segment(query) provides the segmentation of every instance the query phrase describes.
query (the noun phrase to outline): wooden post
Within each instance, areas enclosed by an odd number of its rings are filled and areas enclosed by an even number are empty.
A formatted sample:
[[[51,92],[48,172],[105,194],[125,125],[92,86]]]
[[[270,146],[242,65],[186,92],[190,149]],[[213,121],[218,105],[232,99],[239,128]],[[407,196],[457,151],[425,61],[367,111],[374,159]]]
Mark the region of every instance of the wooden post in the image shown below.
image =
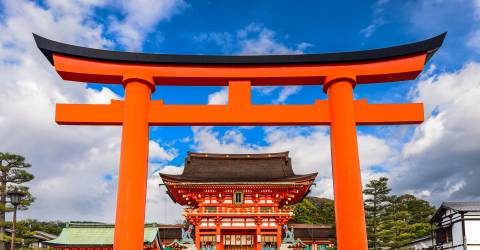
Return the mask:
[[[199,227],[201,223],[201,221],[199,222],[194,224],[195,228],[195,243],[196,249],[200,249],[201,239],[200,231]]]
[[[148,118],[149,106],[152,89],[152,83],[144,80],[135,78],[124,81],[125,89],[125,103],[120,162],[119,179],[117,198],[117,204],[115,230],[114,239],[114,250],[143,249],[144,239],[144,228],[148,162],[149,129]]]
[[[17,211],[17,207],[15,204],[13,214],[12,227],[12,231],[11,248],[9,249],[13,250],[15,249],[15,245],[16,231],[16,217]],[[3,243],[4,242],[0,243],[3,244]]]
[[[363,201],[362,187],[356,131],[356,124],[354,113],[353,88],[356,82],[354,77],[342,77],[336,77],[328,78],[323,88],[327,90],[330,107],[331,125],[331,150],[334,191],[338,250],[367,250],[368,246]]]

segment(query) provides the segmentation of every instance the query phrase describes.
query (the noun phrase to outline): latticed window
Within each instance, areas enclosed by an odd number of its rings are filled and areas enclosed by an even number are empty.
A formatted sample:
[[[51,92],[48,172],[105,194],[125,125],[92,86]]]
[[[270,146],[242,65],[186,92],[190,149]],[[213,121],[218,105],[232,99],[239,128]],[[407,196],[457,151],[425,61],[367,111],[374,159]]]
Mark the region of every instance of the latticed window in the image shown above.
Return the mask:
[[[445,227],[437,229],[436,234],[436,242],[441,244],[451,242],[452,240],[452,227],[450,226],[446,227]]]
[[[241,192],[234,192],[233,196],[233,200],[234,204],[243,204],[243,199],[244,201],[243,193]]]
[[[201,236],[200,237],[200,242],[201,250],[215,250],[216,248],[216,235],[203,235]]]
[[[262,235],[261,239],[262,243],[262,250],[276,250],[277,248],[277,239],[276,235]]]
[[[216,213],[217,211],[217,207],[204,207],[205,211],[205,213]]]
[[[260,207],[260,209],[259,209],[261,213],[269,213],[273,212],[273,207]]]

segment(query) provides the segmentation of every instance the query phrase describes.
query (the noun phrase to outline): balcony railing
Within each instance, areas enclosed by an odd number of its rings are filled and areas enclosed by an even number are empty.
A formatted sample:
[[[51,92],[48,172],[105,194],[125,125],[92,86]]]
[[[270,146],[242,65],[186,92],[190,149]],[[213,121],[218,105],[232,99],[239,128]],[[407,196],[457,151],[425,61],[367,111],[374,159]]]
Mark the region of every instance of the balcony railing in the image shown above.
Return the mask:
[[[278,214],[293,215],[293,210],[289,208],[285,208],[277,209],[279,210],[275,212],[273,208],[268,210],[264,209],[258,210],[260,211],[255,211],[255,209],[251,208],[236,208],[222,207],[218,207],[215,209],[205,207],[203,208],[187,208],[183,211],[188,214],[253,214],[251,215],[260,214],[264,214],[268,215],[269,214],[273,215]]]

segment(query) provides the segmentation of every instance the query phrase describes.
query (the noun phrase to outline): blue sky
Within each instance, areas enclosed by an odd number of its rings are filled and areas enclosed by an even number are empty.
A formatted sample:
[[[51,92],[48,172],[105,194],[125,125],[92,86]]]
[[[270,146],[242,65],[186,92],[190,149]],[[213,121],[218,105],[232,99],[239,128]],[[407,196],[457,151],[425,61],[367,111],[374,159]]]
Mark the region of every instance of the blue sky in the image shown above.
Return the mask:
[[[360,85],[355,88],[355,99],[367,99],[372,103],[397,103],[424,102],[426,123],[418,126],[375,126],[358,128],[363,181],[388,175],[395,193],[412,193],[438,205],[443,200],[480,199],[476,178],[480,176],[477,168],[480,132],[480,114],[474,106],[480,95],[480,1],[472,0],[284,1],[268,1],[96,0],[46,1],[0,0],[0,68],[4,89],[0,94],[0,137],[4,141],[0,149],[25,155],[33,165],[32,170],[37,178],[29,184],[38,201],[22,216],[45,219],[113,221],[114,213],[120,139],[120,127],[104,127],[58,126],[53,121],[55,103],[108,103],[110,99],[123,99],[123,87],[109,85],[73,83],[61,80],[33,43],[32,32],[54,40],[83,46],[113,50],[176,54],[213,54],[217,55],[260,54],[320,53],[372,49],[424,40],[444,32],[448,34],[443,46],[426,66],[425,71],[417,80],[395,83]],[[186,151],[198,151],[240,153],[290,150],[295,171],[302,173],[318,171],[319,177],[312,194],[332,198],[328,127],[151,127],[147,220],[173,222],[180,219],[181,210],[159,187],[158,171],[180,174]],[[226,102],[226,89],[219,87],[183,87],[159,86],[152,97],[173,104],[211,104]],[[265,87],[252,89],[252,103],[298,104],[326,98],[320,86],[290,86],[273,88]]]
[[[301,50],[302,53],[322,53],[371,49],[408,43],[426,39],[446,31],[450,32],[444,47],[432,62],[445,62],[440,65],[445,70],[457,69],[462,66],[463,61],[452,61],[445,57],[444,52],[460,33],[468,33],[469,29],[464,29],[463,19],[453,24],[442,20],[445,16],[436,18],[440,24],[427,29],[413,20],[408,20],[412,14],[418,6],[412,3],[401,3],[397,1],[341,1],[337,2],[311,1],[300,2],[282,1],[193,1],[182,5],[175,16],[164,22],[160,22],[146,37],[141,47],[135,50],[147,53],[188,54],[242,54],[242,46],[235,34],[251,25],[273,32],[270,38],[292,50],[302,43],[307,43],[306,48]],[[372,86],[357,86],[355,93],[358,99],[367,98],[371,103],[394,102],[409,102],[408,94],[414,82],[378,84]],[[185,104],[205,104],[208,100],[208,95],[222,88],[216,87],[171,87],[159,87],[153,95],[153,99],[163,99],[166,103]],[[192,149],[190,143],[181,143],[178,138],[193,137],[190,127],[165,127],[151,129],[151,139],[174,145],[179,151],[179,155],[169,163],[181,165],[187,151]],[[327,98],[319,86],[303,87],[285,100],[284,104],[312,103],[316,99]],[[249,143],[262,143],[263,137],[262,127],[249,130],[245,139]],[[273,103],[276,96],[254,92],[253,103]],[[122,18],[122,12],[102,9],[97,11],[104,21],[112,14]],[[371,133],[380,136],[385,131],[370,127],[360,128],[360,132]],[[446,6],[431,4],[434,6],[421,6],[434,12]],[[112,48],[118,50],[129,50],[128,46],[116,43]],[[470,57],[468,50],[457,52],[466,58]],[[123,95],[123,88],[111,88],[119,95]],[[215,129],[221,133],[233,128],[227,127]],[[200,38],[214,34],[221,42],[211,38]],[[258,38],[258,33],[254,32],[249,36],[253,39]],[[459,13],[451,5],[452,14]],[[267,50],[264,54],[275,53]],[[462,6],[468,9],[472,6]],[[431,13],[432,18],[437,13]]]

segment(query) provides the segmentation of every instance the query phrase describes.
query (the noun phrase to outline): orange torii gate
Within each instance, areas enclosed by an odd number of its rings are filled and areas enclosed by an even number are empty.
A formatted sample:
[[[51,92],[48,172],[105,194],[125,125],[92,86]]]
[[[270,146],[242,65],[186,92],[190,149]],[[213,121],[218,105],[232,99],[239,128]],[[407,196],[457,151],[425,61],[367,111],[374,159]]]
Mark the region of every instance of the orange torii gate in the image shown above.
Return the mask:
[[[331,147],[338,249],[345,250],[367,250],[367,241],[356,131],[356,125],[417,124],[423,122],[423,103],[403,104],[368,104],[366,100],[353,100],[353,90],[356,84],[376,83],[409,80],[415,79],[423,69],[425,64],[440,47],[445,37],[445,33],[428,40],[394,47],[363,51],[321,54],[253,56],[218,56],[149,54],[108,51],[75,46],[52,41],[34,34],[36,44],[64,80],[110,84],[123,84],[125,91],[125,100],[112,100],[111,104],[56,104],[56,123],[70,125],[123,125],[114,243],[114,250],[142,249],[145,211],[149,134],[149,126],[210,125],[329,125],[331,129]],[[323,84],[323,89],[328,95],[328,100],[317,100],[311,105],[251,105],[251,86],[272,85],[308,85]],[[161,100],[151,100],[151,94],[157,85],[229,86],[228,105],[167,105]]]

